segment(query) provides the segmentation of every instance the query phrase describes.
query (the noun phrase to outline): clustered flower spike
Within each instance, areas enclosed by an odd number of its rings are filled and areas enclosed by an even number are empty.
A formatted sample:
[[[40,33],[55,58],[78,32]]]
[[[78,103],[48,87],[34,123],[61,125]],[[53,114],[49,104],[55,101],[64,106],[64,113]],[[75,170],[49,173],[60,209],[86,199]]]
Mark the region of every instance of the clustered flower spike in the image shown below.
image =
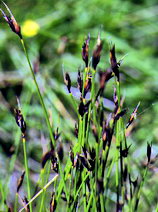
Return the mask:
[[[17,34],[20,38],[21,40],[22,38],[21,29],[17,22],[12,13],[6,4],[2,1],[2,2],[8,11],[10,16],[7,16],[5,12],[1,9],[0,10],[1,11],[4,18],[10,27],[13,32]]]
[[[100,62],[100,58],[103,45],[103,43],[100,38],[100,33],[98,36],[96,49],[94,50],[92,58],[92,66],[95,71],[96,69],[96,68],[99,62]]]
[[[90,34],[89,34],[87,39],[84,43],[82,47],[82,58],[85,63],[86,67],[88,67],[89,52],[89,48]]]
[[[23,135],[23,137],[25,137],[26,129],[26,124],[24,120],[23,116],[21,112],[22,111],[18,109],[14,109],[15,117],[16,122],[19,127],[20,128]]]
[[[88,74],[85,81],[84,86],[83,98],[85,98],[87,93],[90,91],[91,87],[91,80],[92,76],[89,74]]]
[[[110,50],[110,58],[111,68],[117,78],[118,82],[120,80],[119,77],[119,68],[120,64],[118,63],[117,62],[116,56],[115,53],[115,46],[114,44]]]
[[[79,113],[81,116],[81,117],[85,116],[83,115],[88,112],[89,106],[91,102],[91,100],[89,100],[85,105],[83,102],[83,98],[81,101],[78,109]]]
[[[64,80],[67,87],[69,93],[71,93],[71,79],[68,73],[65,73]]]
[[[152,143],[147,143],[147,153],[148,163],[150,163],[151,157],[151,155]]]

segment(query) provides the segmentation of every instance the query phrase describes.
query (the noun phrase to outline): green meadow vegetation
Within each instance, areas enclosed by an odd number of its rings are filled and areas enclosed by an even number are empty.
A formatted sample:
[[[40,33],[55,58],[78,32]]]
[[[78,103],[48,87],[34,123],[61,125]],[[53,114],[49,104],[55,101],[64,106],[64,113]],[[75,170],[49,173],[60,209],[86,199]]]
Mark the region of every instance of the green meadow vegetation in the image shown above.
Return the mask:
[[[158,99],[158,25],[158,6],[156,1],[130,0],[126,1],[116,0],[112,1],[94,0],[68,0],[50,1],[46,0],[30,1],[1,1],[0,9],[0,128],[0,211],[31,211],[49,212],[58,211],[126,211],[158,211],[157,182],[158,168]]]

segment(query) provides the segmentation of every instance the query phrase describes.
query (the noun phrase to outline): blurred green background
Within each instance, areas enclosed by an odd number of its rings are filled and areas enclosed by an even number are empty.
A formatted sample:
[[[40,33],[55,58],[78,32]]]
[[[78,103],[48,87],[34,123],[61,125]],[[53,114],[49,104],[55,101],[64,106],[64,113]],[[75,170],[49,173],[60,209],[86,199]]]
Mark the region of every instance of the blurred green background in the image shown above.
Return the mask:
[[[74,137],[72,131],[74,127],[75,117],[70,100],[64,87],[63,72],[63,66],[65,71],[69,72],[71,77],[73,86],[77,87],[76,81],[78,68],[82,69],[84,64],[81,58],[81,47],[89,32],[91,36],[90,48],[92,53],[97,38],[98,32],[101,31],[101,37],[104,41],[104,45],[101,60],[98,69],[105,70],[109,67],[109,43],[115,43],[116,47],[117,58],[120,59],[125,56],[121,68],[121,81],[122,95],[125,96],[125,107],[128,108],[127,119],[139,101],[141,102],[138,112],[138,118],[132,134],[129,138],[129,143],[133,143],[132,150],[139,148],[138,158],[146,154],[146,141],[152,141],[154,145],[154,151],[156,151],[158,139],[158,58],[158,4],[156,0],[144,1],[130,0],[126,1],[116,0],[111,1],[107,0],[61,0],[57,1],[51,0],[14,0],[5,2],[9,7],[22,28],[32,63],[38,65],[39,60],[39,69],[36,75],[39,84],[49,111],[54,128],[59,127],[64,142],[73,141]],[[6,163],[10,164],[9,159],[16,150],[20,140],[20,133],[17,128],[13,115],[11,111],[17,105],[16,96],[20,96],[20,101],[25,115],[28,129],[28,140],[30,141],[28,145],[30,157],[39,162],[42,155],[41,140],[48,142],[48,132],[38,98],[22,48],[19,39],[10,29],[4,20],[1,14],[0,21],[0,157],[2,157],[0,166],[4,168],[0,176],[6,175]],[[111,80],[104,93],[105,98],[113,99],[113,80]],[[18,158],[22,159],[22,154],[18,149]],[[0,5],[4,10],[4,5]]]

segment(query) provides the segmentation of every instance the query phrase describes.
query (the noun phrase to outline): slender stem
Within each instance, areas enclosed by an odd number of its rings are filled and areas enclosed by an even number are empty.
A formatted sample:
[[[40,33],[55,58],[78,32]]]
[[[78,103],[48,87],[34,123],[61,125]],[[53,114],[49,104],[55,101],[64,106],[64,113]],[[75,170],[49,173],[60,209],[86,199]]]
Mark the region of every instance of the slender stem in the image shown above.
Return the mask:
[[[73,209],[74,204],[78,196],[80,191],[82,188],[82,187],[84,184],[86,180],[90,174],[90,172],[88,172],[86,176],[85,174],[85,176],[82,181],[82,182],[77,191],[74,197],[74,199],[73,203],[71,207]]]
[[[143,177],[140,184],[136,197],[134,211],[137,211],[140,198],[140,197],[142,190],[144,184],[148,169],[148,165],[147,165],[144,172]],[[156,209],[156,212],[158,211],[158,206]]]
[[[119,119],[116,123],[116,174],[115,172],[116,176],[115,177],[116,181],[117,197],[116,211],[120,210],[119,209],[119,200],[120,192],[119,179],[121,175],[120,176],[119,169],[119,158],[121,158],[120,150],[121,142],[122,142],[121,139],[121,133],[122,135],[121,130],[122,132],[121,125],[121,120]],[[118,104],[119,110],[121,110],[120,105],[120,98],[121,100],[120,93],[120,84],[118,80],[117,82],[117,77],[115,77],[116,91],[117,92]],[[122,166],[122,161],[121,164]]]
[[[8,208],[7,207],[5,203],[4,204],[5,200],[5,194],[4,187],[2,187],[2,183],[0,179],[0,192],[1,196],[0,207],[4,207],[6,210],[6,212]]]
[[[26,139],[23,137],[22,141],[23,143],[24,158],[25,167],[26,175],[27,185],[28,199],[29,201],[31,198],[30,183],[29,174],[28,162],[27,158],[26,147]],[[32,212],[32,206],[30,203],[30,211]]]
[[[27,206],[31,203],[43,192],[57,179],[58,175],[56,175],[53,179],[48,182],[36,195],[27,203],[24,207],[19,210],[19,212],[23,211],[25,208]]]
[[[31,73],[36,87],[40,102],[42,106],[44,113],[46,121],[48,127],[51,140],[54,146],[55,144],[55,140],[52,132],[52,128],[49,120],[48,112],[47,112],[45,104],[42,96],[37,82],[36,79],[31,63],[29,58],[27,50],[25,46],[24,40],[22,39],[21,38],[21,43],[26,57],[28,62]]]
[[[42,187],[47,183],[49,176],[51,168],[51,163],[49,160],[49,163],[47,163],[42,171],[41,179],[42,183],[41,181],[41,187]],[[42,196],[40,200],[40,207],[38,211],[41,212],[42,212],[43,208],[45,208],[45,204],[44,204],[46,189],[42,194]]]

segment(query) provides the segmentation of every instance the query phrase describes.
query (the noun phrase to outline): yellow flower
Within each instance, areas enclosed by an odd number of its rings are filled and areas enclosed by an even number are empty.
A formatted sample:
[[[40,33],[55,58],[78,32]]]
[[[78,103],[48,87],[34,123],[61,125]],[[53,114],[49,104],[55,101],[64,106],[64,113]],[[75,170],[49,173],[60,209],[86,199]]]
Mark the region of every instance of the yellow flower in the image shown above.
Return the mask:
[[[28,37],[32,37],[38,34],[40,27],[38,23],[32,20],[26,20],[23,25],[22,28],[22,33],[23,35]]]

